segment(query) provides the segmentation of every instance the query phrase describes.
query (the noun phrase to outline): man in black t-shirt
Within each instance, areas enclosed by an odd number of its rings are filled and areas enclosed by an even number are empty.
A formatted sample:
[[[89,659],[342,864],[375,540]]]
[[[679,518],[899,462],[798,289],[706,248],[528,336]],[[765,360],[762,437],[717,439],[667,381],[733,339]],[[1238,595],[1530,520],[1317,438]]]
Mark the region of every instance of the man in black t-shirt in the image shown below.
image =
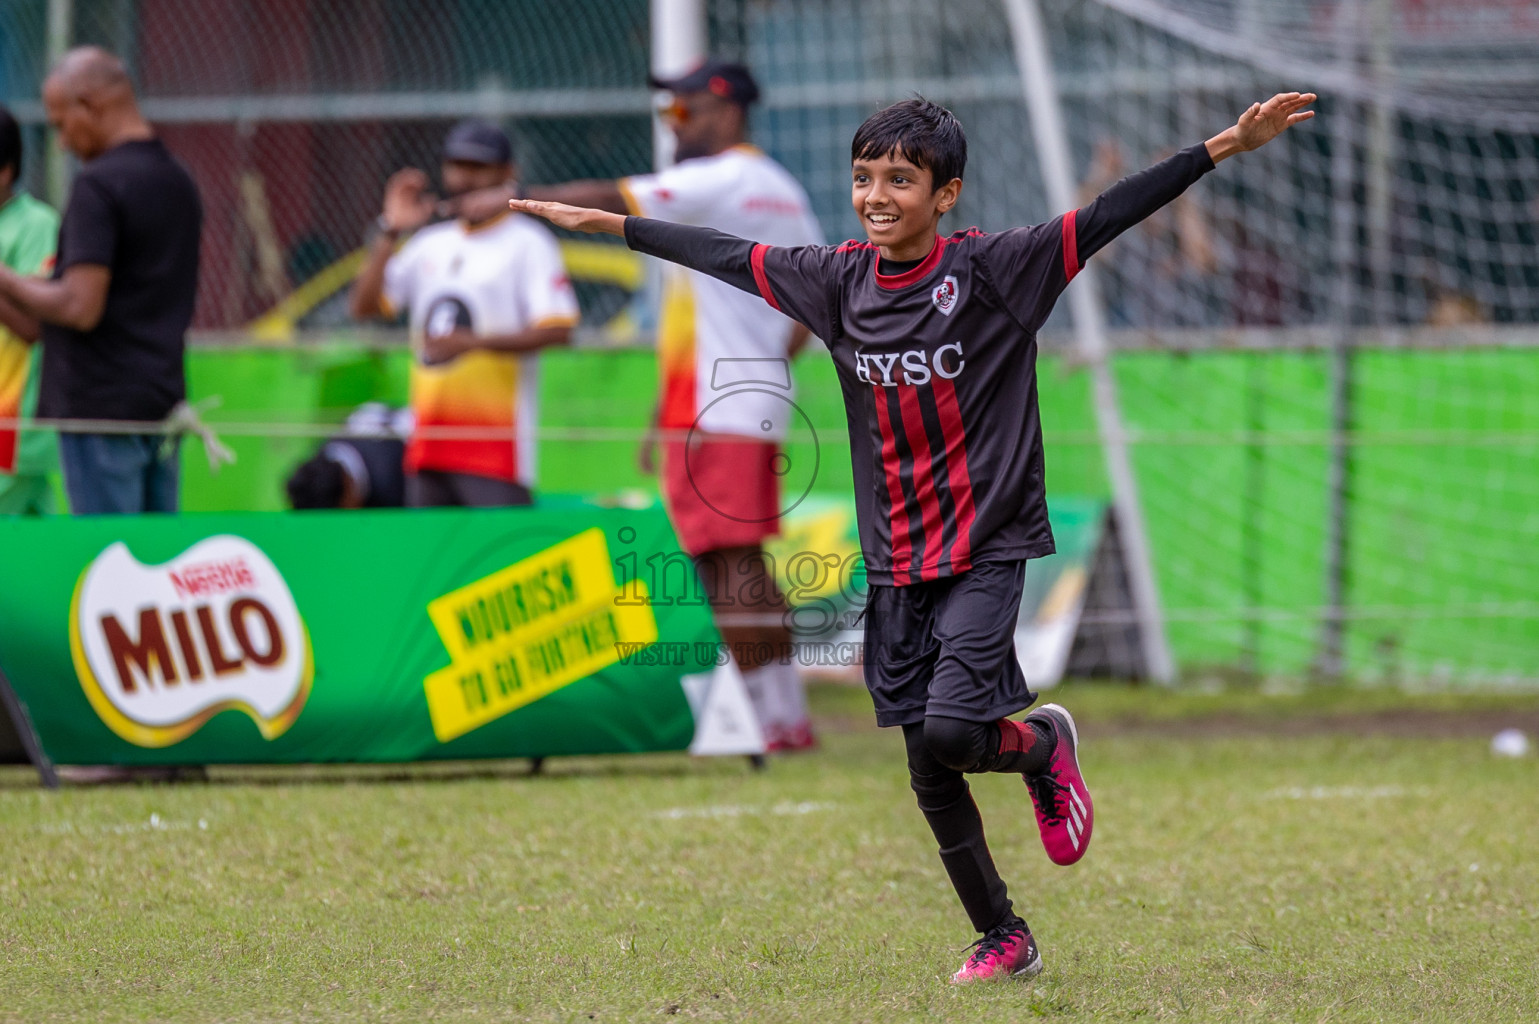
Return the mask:
[[[972,229],[941,237],[936,228],[960,195],[967,146],[961,125],[948,110],[924,100],[905,101],[875,114],[859,128],[852,144],[852,202],[869,239],[836,246],[770,247],[707,229],[525,200],[511,204],[565,228],[622,234],[631,248],[695,268],[762,297],[824,339],[833,354],[846,404],[861,542],[869,581],[864,670],[880,725],[903,728],[912,787],[940,848],[942,863],[980,938],[953,982],[1035,976],[1043,962],[1025,921],[1016,914],[991,856],[964,773],[1005,772],[1024,776],[1046,852],[1057,865],[1075,864],[1087,850],[1093,831],[1093,805],[1078,764],[1079,733],[1068,710],[1050,703],[1017,722],[1005,717],[1034,704],[1012,646],[1026,559],[1052,553],[1035,373],[1036,336],[1057,298],[1092,253],[1176,197],[1222,159],[1261,145],[1308,117],[1313,94],[1289,93],[1253,105],[1225,132],[1119,182],[1086,206],[1043,224],[991,234]]]
[[[177,508],[177,462],[174,445],[152,429],[185,399],[184,351],[197,288],[201,202],[192,178],[159,141],[140,112],[127,74],[119,59],[94,46],[68,51],[43,84],[44,109],[62,144],[85,164],[74,180],[62,222],[54,272],[50,280],[30,279],[0,271],[0,293],[43,323],[42,389],[38,412],[44,418],[143,422],[146,433],[64,433],[60,440],[61,465],[74,514],[169,512]]]

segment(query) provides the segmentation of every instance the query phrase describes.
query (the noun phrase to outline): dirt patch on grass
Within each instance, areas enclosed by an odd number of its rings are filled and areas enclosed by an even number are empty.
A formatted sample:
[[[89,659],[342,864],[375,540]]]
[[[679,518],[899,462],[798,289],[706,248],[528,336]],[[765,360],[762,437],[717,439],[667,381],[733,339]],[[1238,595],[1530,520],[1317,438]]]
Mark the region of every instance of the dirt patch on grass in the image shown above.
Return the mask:
[[[1413,738],[1455,738],[1488,737],[1503,729],[1517,728],[1539,741],[1539,709],[1388,709],[1303,715],[1293,711],[1276,715],[1226,712],[1193,715],[1177,718],[1119,716],[1105,717],[1074,708],[1079,725],[1095,736],[1144,736],[1189,739],[1271,736],[1292,737],[1318,735],[1387,736]],[[868,731],[877,728],[871,715],[837,714],[816,716],[818,729],[833,734]]]
[[[1100,720],[1087,716],[1085,724],[1099,735],[1156,735],[1181,738],[1248,736],[1367,735],[1418,738],[1448,738],[1487,737],[1504,728],[1518,728],[1532,736],[1539,736],[1539,711],[1498,710],[1431,710],[1407,708],[1402,709],[1320,715],[1247,715],[1228,713],[1171,720],[1156,720],[1120,717]]]

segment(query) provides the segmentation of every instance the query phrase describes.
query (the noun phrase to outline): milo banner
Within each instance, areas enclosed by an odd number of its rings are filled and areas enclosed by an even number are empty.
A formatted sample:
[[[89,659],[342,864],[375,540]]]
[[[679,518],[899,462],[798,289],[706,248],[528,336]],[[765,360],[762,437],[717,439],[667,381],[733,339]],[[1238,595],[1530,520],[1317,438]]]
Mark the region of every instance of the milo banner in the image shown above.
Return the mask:
[[[41,764],[179,764],[356,761],[379,762],[695,749],[703,753],[746,753],[763,745],[731,661],[718,667],[718,636],[663,512],[575,504],[533,509],[284,514],[261,513],[8,521],[0,529],[0,666],[8,713]]]

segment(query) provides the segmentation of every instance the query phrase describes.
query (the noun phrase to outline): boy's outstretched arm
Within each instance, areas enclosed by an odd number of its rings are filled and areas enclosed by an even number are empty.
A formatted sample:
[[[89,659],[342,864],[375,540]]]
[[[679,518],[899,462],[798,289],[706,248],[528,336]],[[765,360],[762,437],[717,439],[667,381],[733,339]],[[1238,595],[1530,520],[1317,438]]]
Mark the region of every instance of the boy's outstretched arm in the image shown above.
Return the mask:
[[[1256,149],[1270,141],[1287,128],[1314,117],[1315,111],[1302,109],[1317,100],[1316,93],[1278,93],[1264,103],[1255,103],[1240,116],[1237,123],[1207,141],[1205,145],[1214,164],[1238,153]]]
[[[605,233],[620,236],[624,235],[625,215],[594,209],[572,206],[562,203],[524,199],[510,199],[507,205],[515,211],[528,213],[545,219],[557,227],[588,233]]]
[[[830,288],[829,262],[834,249],[827,246],[768,246],[712,229],[533,200],[512,200],[509,208],[545,218],[556,226],[570,230],[620,235],[632,250],[657,257],[696,270],[763,299],[768,305],[802,325],[824,340],[833,338],[837,323],[837,303]]]
[[[532,200],[510,200],[510,209],[541,217],[558,227],[591,233],[606,233],[621,236],[633,250],[658,257],[705,273],[752,294],[761,294],[752,267],[753,242],[711,229],[569,206],[564,204]]]
[[[1164,161],[1120,180],[1083,208],[1077,211],[1073,222],[1074,244],[1071,251],[1077,251],[1077,266],[1067,268],[1070,277],[1092,255],[1118,235],[1153,214],[1158,209],[1172,201],[1223,159],[1265,145],[1288,127],[1314,117],[1314,112],[1302,109],[1317,99],[1314,93],[1280,93],[1263,103],[1254,104],[1240,116],[1237,123],[1200,145],[1189,147]]]

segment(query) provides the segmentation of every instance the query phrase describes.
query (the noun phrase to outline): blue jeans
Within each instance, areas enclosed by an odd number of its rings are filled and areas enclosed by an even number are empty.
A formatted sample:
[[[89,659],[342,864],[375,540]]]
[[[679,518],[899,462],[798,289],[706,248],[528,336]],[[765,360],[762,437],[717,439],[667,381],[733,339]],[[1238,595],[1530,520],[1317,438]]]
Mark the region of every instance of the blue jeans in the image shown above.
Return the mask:
[[[59,439],[60,460],[72,514],[83,515],[177,511],[179,470],[176,441],[163,458],[162,451],[167,439],[158,435],[103,435],[62,433]]]

